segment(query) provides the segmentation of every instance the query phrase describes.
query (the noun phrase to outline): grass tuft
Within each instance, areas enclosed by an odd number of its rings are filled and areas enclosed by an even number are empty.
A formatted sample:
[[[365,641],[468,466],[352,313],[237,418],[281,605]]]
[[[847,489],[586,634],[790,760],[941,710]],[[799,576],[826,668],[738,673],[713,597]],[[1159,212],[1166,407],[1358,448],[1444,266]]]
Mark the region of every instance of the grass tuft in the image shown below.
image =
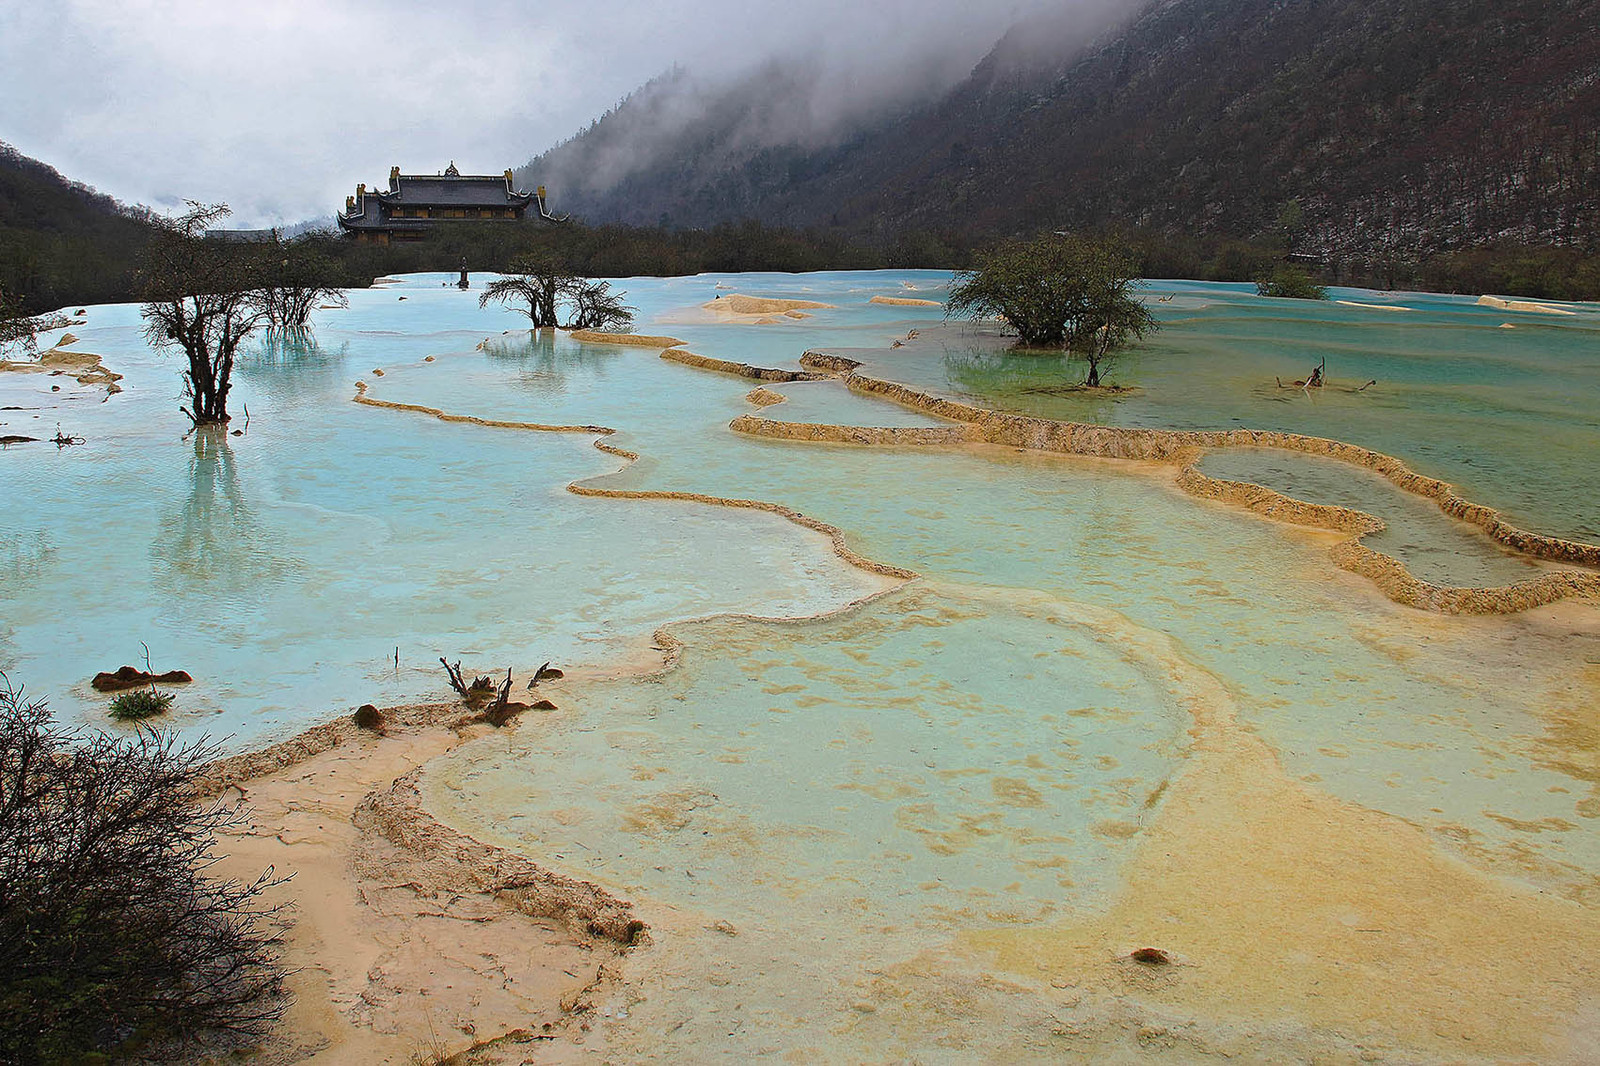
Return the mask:
[[[174,695],[151,689],[134,689],[119,694],[110,701],[109,710],[112,717],[122,721],[141,720],[165,713],[173,703]]]

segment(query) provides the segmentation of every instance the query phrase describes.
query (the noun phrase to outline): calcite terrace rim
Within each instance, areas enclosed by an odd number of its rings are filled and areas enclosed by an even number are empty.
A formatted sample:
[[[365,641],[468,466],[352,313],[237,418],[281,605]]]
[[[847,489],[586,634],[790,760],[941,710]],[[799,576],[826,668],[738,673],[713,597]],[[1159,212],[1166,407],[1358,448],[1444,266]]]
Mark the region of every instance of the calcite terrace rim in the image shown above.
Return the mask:
[[[1449,483],[1419,474],[1395,456],[1329,438],[1271,430],[1188,431],[1108,426],[1020,415],[953,401],[898,383],[860,373],[863,362],[812,348],[801,355],[800,365],[833,374],[853,391],[953,422],[950,427],[867,427],[789,422],[742,414],[729,424],[733,431],[776,439],[874,446],[928,446],[990,443],[1052,453],[1178,464],[1175,483],[1190,496],[1224,502],[1276,520],[1351,534],[1328,553],[1337,568],[1365,577],[1396,604],[1448,614],[1512,614],[1572,597],[1600,595],[1600,573],[1555,570],[1516,584],[1488,587],[1439,585],[1416,578],[1400,560],[1362,544],[1361,537],[1387,528],[1382,519],[1358,509],[1308,503],[1258,484],[1213,478],[1199,471],[1197,464],[1208,451],[1242,447],[1269,448],[1322,456],[1379,473],[1398,488],[1433,501],[1445,515],[1472,524],[1515,555],[1591,568],[1600,567],[1600,546],[1532,533],[1506,522],[1495,509],[1466,500]]]
[[[668,347],[659,357],[688,367],[769,383],[839,379],[850,390],[951,422],[947,427],[872,427],[783,421],[752,414],[739,415],[728,424],[735,432],[772,439],[872,446],[945,446],[986,443],[1049,453],[1176,464],[1175,485],[1192,497],[1225,503],[1277,521],[1349,534],[1328,553],[1337,568],[1366,578],[1396,604],[1446,614],[1512,614],[1575,597],[1600,596],[1600,572],[1552,571],[1514,584],[1488,587],[1440,585],[1417,578],[1400,560],[1362,544],[1361,538],[1387,527],[1379,517],[1353,508],[1310,503],[1255,483],[1212,478],[1197,468],[1206,452],[1231,448],[1267,448],[1321,456],[1377,472],[1400,489],[1433,501],[1445,515],[1473,525],[1515,555],[1595,569],[1600,567],[1600,546],[1532,533],[1504,521],[1498,510],[1466,500],[1448,482],[1418,474],[1397,457],[1334,439],[1281,431],[1242,429],[1202,431],[1117,427],[1015,414],[963,403],[861,372],[861,361],[812,348],[800,356],[801,371],[760,367]],[[766,511],[829,537],[837,557],[860,570],[903,581],[918,578],[916,571],[866,558],[853,550],[839,528],[778,503],[672,490],[618,489],[594,485],[591,477],[566,486],[575,495],[617,499],[669,500]],[[488,419],[370,397],[367,382],[357,381],[354,403],[427,415],[444,421],[528,431],[592,433],[594,448],[633,463],[639,454],[604,442],[618,431],[602,425],[556,425]],[[746,398],[758,406],[771,403],[758,388]]]

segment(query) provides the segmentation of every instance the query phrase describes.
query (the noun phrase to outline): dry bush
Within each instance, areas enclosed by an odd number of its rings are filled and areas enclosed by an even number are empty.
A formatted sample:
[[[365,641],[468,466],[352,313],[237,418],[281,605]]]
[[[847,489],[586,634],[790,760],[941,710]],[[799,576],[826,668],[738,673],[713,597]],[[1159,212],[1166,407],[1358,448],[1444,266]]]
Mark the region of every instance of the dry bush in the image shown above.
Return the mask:
[[[206,741],[182,743],[172,734],[142,728],[134,738],[66,730],[54,724],[42,702],[30,702],[0,673],[0,1063],[94,1062],[99,1057],[157,1057],[197,1041],[242,1041],[257,1039],[286,1006],[275,932],[277,911],[262,904],[261,894],[278,881],[270,869],[250,883],[220,879],[209,874],[218,835],[238,826],[244,817],[237,803],[193,801],[193,780],[218,749]]]

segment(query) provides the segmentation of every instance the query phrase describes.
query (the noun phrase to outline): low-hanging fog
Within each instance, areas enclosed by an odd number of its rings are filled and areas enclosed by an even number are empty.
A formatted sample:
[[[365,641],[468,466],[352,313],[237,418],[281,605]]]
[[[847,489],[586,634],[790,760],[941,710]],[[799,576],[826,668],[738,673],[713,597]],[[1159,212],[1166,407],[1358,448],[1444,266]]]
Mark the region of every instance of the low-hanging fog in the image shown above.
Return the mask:
[[[275,0],[249,5],[223,5],[204,0],[0,0],[0,140],[122,200],[167,208],[185,199],[231,203],[237,225],[269,225],[331,215],[357,181],[379,182],[393,163],[408,172],[436,172],[453,160],[464,173],[494,173],[523,163],[576,133],[651,78],[676,69],[676,91],[658,137],[693,127],[699,107],[726,100],[728,87],[781,78],[780,102],[749,121],[745,136],[757,142],[823,140],[882,110],[923,98],[957,82],[1020,20],[1039,31],[1013,35],[1018,49],[1043,40],[1046,54],[1095,35],[1137,0],[929,0],[862,3],[858,0],[617,0],[605,6],[576,0],[481,0],[467,7],[414,0]],[[639,165],[639,153],[617,149],[606,164],[617,173]]]

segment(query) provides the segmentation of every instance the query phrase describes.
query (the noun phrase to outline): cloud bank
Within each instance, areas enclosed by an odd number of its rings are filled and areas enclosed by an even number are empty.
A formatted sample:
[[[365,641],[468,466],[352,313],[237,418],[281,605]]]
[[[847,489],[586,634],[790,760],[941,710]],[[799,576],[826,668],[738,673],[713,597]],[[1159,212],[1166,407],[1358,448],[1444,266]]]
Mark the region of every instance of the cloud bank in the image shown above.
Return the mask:
[[[804,106],[813,129],[856,117],[879,102],[937,90],[958,80],[1019,19],[1046,13],[1102,12],[1118,0],[899,0],[865,4],[857,0],[617,0],[605,5],[586,0],[480,0],[469,6],[407,0],[287,0],[234,6],[207,0],[0,0],[0,140],[120,199],[165,208],[185,199],[232,204],[237,225],[272,225],[332,214],[357,181],[379,182],[393,163],[408,172],[437,172],[453,160],[465,173],[499,173],[570,136],[649,78],[675,65],[711,81],[741,77],[774,59],[805,65],[818,73]]]

